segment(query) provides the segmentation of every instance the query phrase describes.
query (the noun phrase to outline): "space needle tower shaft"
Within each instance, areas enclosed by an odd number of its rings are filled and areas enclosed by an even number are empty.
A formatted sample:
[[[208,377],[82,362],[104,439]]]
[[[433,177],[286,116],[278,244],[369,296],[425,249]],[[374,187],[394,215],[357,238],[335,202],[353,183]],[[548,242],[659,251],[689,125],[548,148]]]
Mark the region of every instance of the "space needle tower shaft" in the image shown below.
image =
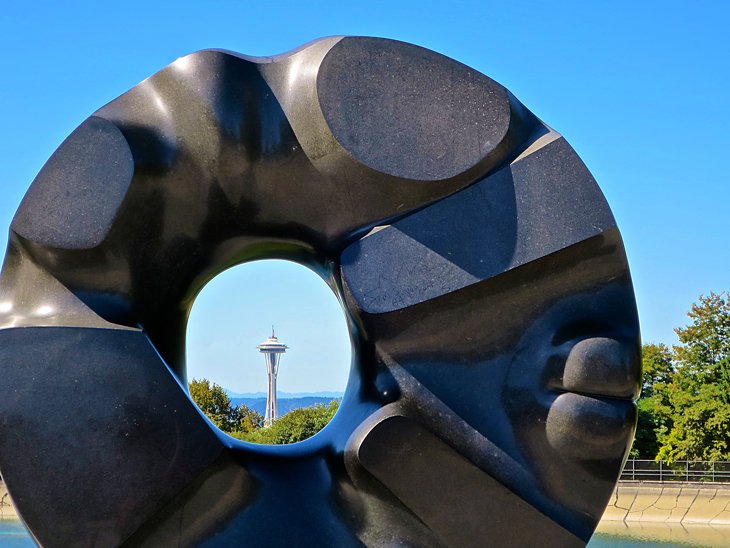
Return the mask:
[[[268,386],[266,408],[264,424],[269,427],[278,417],[276,383],[280,358],[282,354],[286,352],[287,346],[279,342],[272,325],[272,332],[271,336],[257,347],[264,356],[267,370],[268,380]]]

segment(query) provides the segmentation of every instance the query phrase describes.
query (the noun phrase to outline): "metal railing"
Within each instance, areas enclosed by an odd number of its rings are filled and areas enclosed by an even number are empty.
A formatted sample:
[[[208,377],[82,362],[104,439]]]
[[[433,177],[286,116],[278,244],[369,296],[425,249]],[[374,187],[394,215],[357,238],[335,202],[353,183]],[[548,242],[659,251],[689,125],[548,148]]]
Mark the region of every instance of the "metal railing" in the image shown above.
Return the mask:
[[[730,482],[730,461],[675,461],[671,465],[664,461],[660,461],[636,459],[628,459],[620,477],[620,481],[647,481],[670,482],[676,481],[685,482],[694,482],[725,483]]]

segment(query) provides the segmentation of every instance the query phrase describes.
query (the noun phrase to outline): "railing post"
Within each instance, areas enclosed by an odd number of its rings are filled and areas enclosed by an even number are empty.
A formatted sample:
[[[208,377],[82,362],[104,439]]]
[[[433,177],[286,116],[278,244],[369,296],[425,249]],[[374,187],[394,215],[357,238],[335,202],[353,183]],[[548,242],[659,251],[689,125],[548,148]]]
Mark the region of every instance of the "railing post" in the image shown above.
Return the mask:
[[[628,481],[658,481],[662,483],[668,481],[677,480],[681,481],[681,472],[670,467],[664,467],[664,460],[654,461],[632,458],[627,460],[618,479]],[[684,481],[688,481],[711,483],[721,482],[730,483],[730,461],[723,461],[677,460],[676,464],[684,463]],[[650,467],[648,463],[654,463],[658,461],[658,470]],[[693,467],[692,474],[693,479],[690,480],[690,463]],[[715,465],[721,464],[720,469]],[[637,460],[640,464],[637,469]]]

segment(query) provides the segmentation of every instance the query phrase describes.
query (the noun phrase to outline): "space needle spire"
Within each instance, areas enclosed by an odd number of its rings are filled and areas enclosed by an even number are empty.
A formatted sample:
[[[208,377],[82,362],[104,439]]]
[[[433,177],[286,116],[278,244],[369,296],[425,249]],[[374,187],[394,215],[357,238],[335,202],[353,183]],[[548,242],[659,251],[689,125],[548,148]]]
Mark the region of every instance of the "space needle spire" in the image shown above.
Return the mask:
[[[270,337],[265,341],[256,347],[264,354],[268,377],[268,387],[266,408],[264,426],[270,426],[278,417],[277,406],[276,382],[280,358],[288,347],[279,341],[275,334],[274,326],[272,324],[272,332]]]

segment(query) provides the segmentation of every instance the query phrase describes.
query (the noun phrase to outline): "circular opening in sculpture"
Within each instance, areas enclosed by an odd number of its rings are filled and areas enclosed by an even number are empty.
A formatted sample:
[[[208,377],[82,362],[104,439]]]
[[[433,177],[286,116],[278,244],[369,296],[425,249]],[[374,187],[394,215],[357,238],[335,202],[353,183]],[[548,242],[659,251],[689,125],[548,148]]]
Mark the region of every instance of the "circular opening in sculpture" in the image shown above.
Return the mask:
[[[236,266],[221,273],[205,286],[194,302],[187,325],[186,344],[188,389],[192,399],[215,426],[230,436],[245,441],[264,444],[287,444],[302,441],[316,434],[333,418],[339,407],[347,382],[352,349],[345,314],[334,293],[320,277],[307,267],[284,260],[263,260]]]

